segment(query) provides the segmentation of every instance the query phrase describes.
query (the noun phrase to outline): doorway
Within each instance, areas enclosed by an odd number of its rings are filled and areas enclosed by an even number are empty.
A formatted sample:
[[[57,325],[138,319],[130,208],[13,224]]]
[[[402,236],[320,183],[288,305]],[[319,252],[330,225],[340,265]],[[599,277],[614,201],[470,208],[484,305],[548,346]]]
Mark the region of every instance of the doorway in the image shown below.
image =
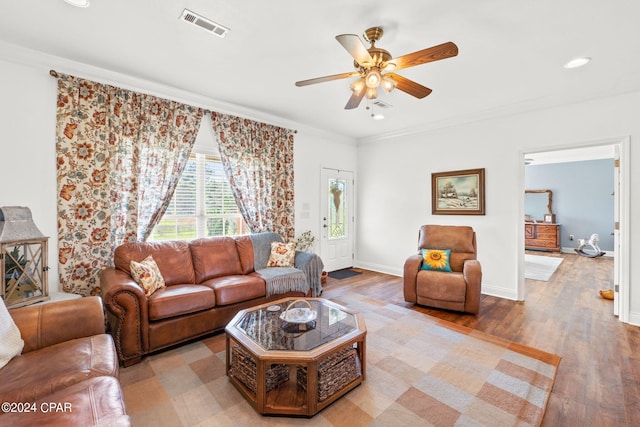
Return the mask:
[[[329,272],[346,268],[352,267],[354,255],[353,247],[354,243],[354,215],[353,172],[328,168],[322,168],[321,177],[321,211],[320,215],[321,225],[320,254],[325,266],[325,270]]]
[[[605,178],[613,178],[611,184],[611,201],[609,207],[613,212],[613,220],[609,231],[605,237],[612,241],[613,251],[606,251],[613,254],[613,275],[614,305],[613,314],[618,316],[620,321],[629,323],[628,244],[628,194],[629,184],[628,161],[628,147],[629,139],[626,137],[569,147],[565,147],[543,152],[525,152],[523,156],[525,163],[551,164],[552,163],[577,162],[582,160],[611,159],[613,164],[613,177],[608,176]],[[524,299],[525,295],[524,280],[519,280],[518,294]],[[577,245],[577,238],[588,238],[588,235],[581,236],[576,235],[571,243]],[[563,232],[565,241],[571,234],[566,228]]]

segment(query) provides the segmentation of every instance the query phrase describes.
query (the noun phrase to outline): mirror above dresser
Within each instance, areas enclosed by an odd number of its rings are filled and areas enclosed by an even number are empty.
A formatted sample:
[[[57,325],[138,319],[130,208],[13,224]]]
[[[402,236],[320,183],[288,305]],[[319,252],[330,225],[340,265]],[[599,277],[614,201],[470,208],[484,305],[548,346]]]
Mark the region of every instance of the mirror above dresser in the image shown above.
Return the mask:
[[[547,189],[541,189],[539,190],[525,190],[525,249],[532,250],[538,250],[560,252],[560,225],[556,223],[555,215],[552,209],[553,194],[551,190]]]
[[[524,201],[525,213],[525,221],[540,222],[555,222],[554,216],[552,209],[552,204],[553,194],[551,190],[545,189],[538,190],[525,190],[525,197]],[[553,221],[548,221],[549,218],[553,218]]]

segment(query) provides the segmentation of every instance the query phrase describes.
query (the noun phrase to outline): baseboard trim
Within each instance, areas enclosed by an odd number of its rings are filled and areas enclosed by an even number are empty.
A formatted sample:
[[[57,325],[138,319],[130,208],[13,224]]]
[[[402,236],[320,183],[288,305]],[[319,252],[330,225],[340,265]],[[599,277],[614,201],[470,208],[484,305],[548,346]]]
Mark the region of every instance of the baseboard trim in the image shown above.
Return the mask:
[[[517,293],[513,290],[500,287],[484,283],[483,282],[481,292],[482,294],[502,298],[517,301]]]
[[[404,276],[403,275],[403,270],[398,268],[384,265],[362,262],[355,260],[354,263],[354,267],[361,268],[368,270],[400,277]]]
[[[640,326],[640,312],[630,312],[629,315],[629,321],[628,323],[634,326]]]

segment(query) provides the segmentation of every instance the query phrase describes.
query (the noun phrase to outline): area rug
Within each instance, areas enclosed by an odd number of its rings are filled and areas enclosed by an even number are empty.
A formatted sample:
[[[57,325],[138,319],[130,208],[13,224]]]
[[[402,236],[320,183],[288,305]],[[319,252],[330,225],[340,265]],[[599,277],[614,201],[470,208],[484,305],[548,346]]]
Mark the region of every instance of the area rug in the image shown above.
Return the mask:
[[[563,258],[557,257],[542,256],[538,255],[525,254],[525,278],[542,281],[548,281],[561,263],[563,262]]]
[[[266,417],[259,415],[230,383],[225,373],[224,333],[146,358],[140,364],[119,370],[126,406],[134,425],[143,426],[386,426],[430,425],[441,426],[536,426],[541,424],[560,360],[557,356],[438,319],[395,305],[350,293],[331,300],[364,313],[368,333],[367,338],[366,378],[364,383],[311,418]]]
[[[357,275],[362,274],[362,272],[354,270],[350,268],[345,268],[347,269],[343,269],[334,271],[328,273],[328,276],[335,279],[339,279],[339,280],[352,277]]]

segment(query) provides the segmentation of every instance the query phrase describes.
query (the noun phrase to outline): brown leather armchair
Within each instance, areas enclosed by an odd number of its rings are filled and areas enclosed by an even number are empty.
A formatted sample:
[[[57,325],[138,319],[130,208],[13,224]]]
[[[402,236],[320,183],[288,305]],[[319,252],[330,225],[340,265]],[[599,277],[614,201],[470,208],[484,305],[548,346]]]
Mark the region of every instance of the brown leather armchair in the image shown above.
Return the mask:
[[[451,250],[450,257],[450,264],[452,272],[425,270],[421,270],[422,260],[421,252],[408,258],[404,265],[404,293],[405,301],[427,306],[477,314],[479,310],[482,274],[480,264],[476,259],[477,248],[475,231],[469,226],[461,226],[423,225],[419,230],[418,249],[430,249]]]

